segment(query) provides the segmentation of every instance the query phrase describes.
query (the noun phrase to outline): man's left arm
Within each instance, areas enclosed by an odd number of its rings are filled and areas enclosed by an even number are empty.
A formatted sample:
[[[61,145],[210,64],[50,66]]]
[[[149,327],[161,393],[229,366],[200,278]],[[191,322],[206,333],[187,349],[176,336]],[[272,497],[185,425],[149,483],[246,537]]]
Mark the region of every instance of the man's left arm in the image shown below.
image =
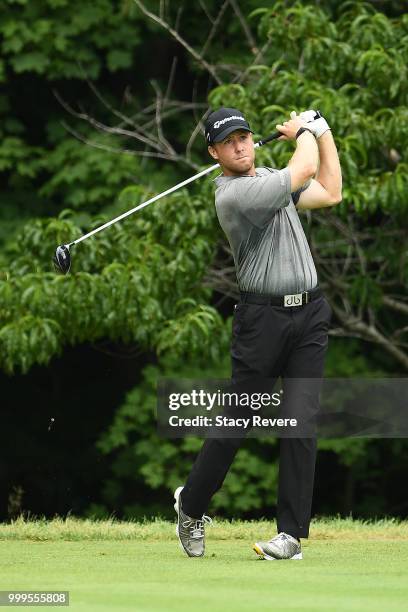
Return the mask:
[[[298,209],[315,209],[333,206],[341,202],[342,198],[342,180],[341,169],[337,149],[332,135],[331,130],[326,130],[317,140],[320,162],[319,168],[314,179],[311,179],[310,185],[301,193],[296,205]]]

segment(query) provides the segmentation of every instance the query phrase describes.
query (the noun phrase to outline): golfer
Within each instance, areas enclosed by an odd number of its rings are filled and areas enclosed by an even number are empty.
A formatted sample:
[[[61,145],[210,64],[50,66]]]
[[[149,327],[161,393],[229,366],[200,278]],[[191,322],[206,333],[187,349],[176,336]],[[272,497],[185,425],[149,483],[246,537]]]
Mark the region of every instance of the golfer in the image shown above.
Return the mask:
[[[251,129],[242,112],[234,108],[222,108],[211,113],[206,121],[205,135],[210,155],[219,162],[223,173],[216,178],[215,204],[218,218],[232,249],[241,298],[234,311],[231,348],[232,380],[237,381],[258,377],[290,379],[301,378],[322,379],[331,313],[331,309],[320,288],[312,255],[298,215],[298,209],[314,209],[333,206],[341,201],[342,180],[338,154],[330,128],[323,116],[311,121],[315,111],[306,111],[298,116],[292,111],[289,120],[275,126],[282,134],[280,139],[296,141],[296,148],[286,168],[255,167],[255,152]],[[308,538],[311,511],[317,444],[315,437],[297,438],[280,438],[279,477],[277,507],[277,535],[267,542],[256,542],[253,547],[260,558],[269,559],[302,559],[300,538]],[[177,533],[183,550],[189,557],[202,557],[205,549],[205,523],[212,521],[205,515],[212,496],[220,489],[235,455],[245,438],[205,439],[205,441],[184,486],[178,487],[175,492],[175,508],[178,516]]]

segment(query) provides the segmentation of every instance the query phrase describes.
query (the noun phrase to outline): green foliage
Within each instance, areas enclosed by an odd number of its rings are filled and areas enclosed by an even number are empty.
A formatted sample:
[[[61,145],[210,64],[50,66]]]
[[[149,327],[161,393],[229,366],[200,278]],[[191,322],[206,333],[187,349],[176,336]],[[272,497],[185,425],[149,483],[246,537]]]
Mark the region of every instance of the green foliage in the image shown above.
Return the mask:
[[[373,366],[366,354],[362,349],[361,345],[356,339],[329,337],[329,349],[325,364],[325,374],[327,378],[356,378],[387,377],[387,373],[379,367]]]
[[[212,307],[201,305],[197,306],[192,298],[185,298],[176,302],[176,308],[181,308],[187,311],[177,318],[167,322],[162,329],[157,349],[159,354],[172,350],[175,356],[179,357],[183,357],[183,347],[188,347],[188,357],[196,357],[201,355],[202,346],[207,344],[210,348],[210,356],[214,361],[219,354],[219,350],[217,344],[212,342],[212,340],[223,326],[222,319]]]
[[[199,196],[193,197],[185,191],[144,210],[144,214],[130,218],[112,227],[97,239],[91,239],[79,247],[72,249],[73,273],[65,278],[50,272],[50,258],[56,244],[68,242],[81,234],[81,229],[71,220],[69,211],[64,211],[59,219],[39,220],[30,223],[9,249],[9,264],[0,281],[0,326],[4,326],[6,339],[0,346],[0,366],[10,373],[17,367],[25,371],[35,363],[45,363],[65,345],[105,338],[137,343],[144,350],[155,350],[162,355],[172,351],[181,358],[207,354],[210,359],[217,359],[226,344],[225,324],[215,309],[208,305],[209,293],[199,281],[204,274],[213,255],[212,237],[215,223],[214,211]],[[42,336],[35,331],[40,321],[54,320],[59,339],[41,348]],[[82,230],[86,231],[106,221],[102,218]],[[121,200],[129,203],[129,187]],[[24,346],[24,353],[11,348]],[[26,334],[32,339],[26,344]],[[47,347],[48,360],[44,355]],[[20,331],[24,337],[19,341]],[[134,190],[135,196],[141,193]]]
[[[373,14],[373,9],[362,3],[344,3],[342,15],[335,24],[323,10],[296,2],[294,7],[284,10],[284,2],[277,2],[273,8],[258,12],[260,37],[273,41],[268,50],[268,67],[250,73],[248,85],[225,85],[215,88],[208,97],[212,106],[227,105],[241,107],[256,127],[256,137],[275,131],[275,124],[287,117],[288,109],[300,111],[306,108],[318,108],[327,117],[335,135],[341,161],[345,188],[342,209],[353,205],[357,213],[373,213],[379,210],[403,217],[406,213],[407,201],[403,194],[407,191],[408,171],[406,156],[408,142],[407,121],[407,86],[406,69],[408,54],[406,27],[403,20],[389,20],[385,15]],[[283,167],[291,154],[286,142],[279,142],[263,154],[276,167]],[[402,157],[395,168],[390,168],[388,152],[395,148]],[[382,40],[385,47],[380,49],[376,38],[379,28],[382,33],[389,31],[389,38]],[[356,33],[363,19],[365,36],[359,38]],[[376,48],[367,50],[368,40]]]
[[[373,106],[381,107],[388,104],[390,98],[394,100],[398,98],[402,103],[406,96],[407,90],[406,68],[408,56],[408,48],[406,34],[406,22],[403,18],[393,20],[374,10],[372,6],[364,2],[343,2],[339,8],[339,15],[336,21],[332,21],[329,14],[323,8],[317,7],[314,2],[307,3],[298,1],[288,8],[284,1],[277,1],[272,9],[266,9],[260,13],[258,31],[261,38],[273,41],[273,45],[269,46],[268,58],[271,63],[278,61],[282,70],[295,68],[308,79],[321,82],[336,89],[346,82],[357,82],[361,87],[368,88]]]
[[[119,0],[96,0],[91,3],[85,3],[78,0],[47,0],[43,2],[21,2],[17,4],[12,0],[5,0],[0,16],[1,52],[6,67],[18,74],[27,72],[47,75],[47,79],[74,78],[84,78],[85,73],[91,78],[97,78],[105,65],[111,71],[130,67],[132,62],[132,53],[139,41],[139,30],[135,14],[130,5],[126,5]]]
[[[71,137],[67,137],[55,147],[53,151],[49,153],[44,161],[44,168],[50,177],[39,190],[39,195],[44,198],[51,199],[60,203],[65,207],[80,208],[86,207],[88,212],[98,211],[115,201],[119,191],[131,182],[140,176],[140,164],[138,158],[131,155],[117,153],[85,146]],[[112,141],[105,138],[105,146],[114,145]]]
[[[27,147],[23,140],[18,137],[7,137],[2,140],[0,148],[0,173],[7,171],[13,171],[12,177],[10,182],[12,186],[17,186],[22,179],[27,178],[34,178],[44,166],[44,161],[39,155],[44,152],[38,147]]]
[[[329,118],[334,132],[342,166],[344,185],[344,197],[340,210],[353,206],[357,213],[372,213],[380,210],[403,217],[406,211],[406,199],[403,195],[407,187],[408,173],[404,153],[408,137],[405,127],[407,107],[375,110],[370,116],[370,106],[364,109],[360,95],[360,87],[353,88],[347,83],[334,90],[322,83],[310,81],[304,74],[283,71],[273,78],[273,70],[262,74],[259,80],[251,84],[246,91],[246,97],[241,99],[241,105],[249,115],[254,114],[255,101],[262,97],[261,104],[265,102],[261,115],[252,119],[257,128],[257,136],[275,131],[275,124],[286,118],[288,112],[283,107],[292,108],[298,112],[307,107],[318,108]],[[278,168],[286,165],[292,152],[284,141],[273,146],[273,151],[262,151],[265,158]],[[226,87],[214,89],[209,100],[214,106],[233,103],[235,93]],[[403,157],[393,172],[389,168],[388,152],[397,146]],[[276,102],[272,105],[266,104],[271,98]],[[396,126],[402,126],[397,137]]]
[[[106,514],[125,506],[125,516],[139,518],[155,511],[149,507],[149,499],[168,499],[175,488],[185,481],[194,460],[203,443],[202,439],[191,437],[170,440],[159,437],[156,430],[157,422],[157,385],[160,378],[186,379],[198,380],[227,378],[231,375],[228,355],[225,350],[222,360],[214,361],[214,367],[209,367],[205,359],[198,355],[190,362],[181,362],[173,351],[156,366],[151,365],[144,367],[141,383],[127,394],[124,402],[116,411],[111,425],[98,441],[98,448],[103,454],[112,456],[112,473],[106,481],[102,495],[103,506]],[[236,456],[222,488],[212,500],[212,510],[223,516],[244,516],[249,513],[262,513],[263,509],[275,506],[277,491],[279,441],[275,438],[257,438],[246,440]],[[365,482],[368,473],[381,463],[381,455],[376,451],[377,439],[323,439],[318,441],[319,451],[324,458],[335,454],[339,465],[353,472],[357,484]],[[381,376],[382,371],[373,371],[365,358],[359,354],[358,343],[331,339],[333,346],[327,365],[327,375],[340,377],[357,376]],[[129,499],[128,488],[135,492],[141,487],[145,492],[143,505],[123,503]],[[397,448],[392,451],[398,456]]]
[[[359,378],[386,377],[386,372],[373,368],[368,360],[362,353],[358,341],[349,339],[330,338],[329,343],[330,347],[325,366],[325,377],[330,378]],[[345,466],[351,470],[361,472],[361,478],[364,479],[364,465],[366,475],[368,471],[367,461],[372,455],[372,451],[378,441],[367,438],[318,439],[318,448],[320,453],[334,453],[340,465]]]
[[[26,372],[32,364],[32,355],[34,351],[36,355],[35,362],[45,366],[49,361],[51,355],[59,351],[61,346],[60,341],[62,334],[62,329],[55,319],[49,319],[36,317],[32,315],[26,315],[17,320],[3,326],[0,331],[0,351],[3,356],[2,366],[5,370],[12,371],[17,363],[20,365],[22,371]],[[25,291],[22,297],[22,301],[26,301],[29,297],[38,298],[38,289],[30,285]],[[37,295],[32,295],[36,293],[37,289]]]
[[[408,111],[407,104],[408,22],[405,16],[390,18],[376,11],[371,4],[360,2],[342,2],[331,12],[313,2],[289,3],[278,1],[272,7],[255,10],[252,14],[252,23],[257,25],[261,45],[268,45],[264,55],[264,64],[249,72],[244,84],[221,85],[210,92],[209,99],[212,106],[237,106],[245,112],[256,131],[255,139],[275,131],[276,124],[286,119],[290,110],[319,109],[329,121],[338,148],[343,178],[343,201],[333,212],[325,210],[325,217],[334,214],[363,236],[356,259],[361,263],[350,264],[342,277],[342,292],[352,304],[379,317],[386,335],[392,335],[395,325],[404,325],[400,318],[392,321],[384,309],[383,296],[391,291],[401,295],[408,282],[407,258],[396,253],[396,235],[403,239],[402,228],[406,226],[408,181]],[[341,246],[336,223],[329,229],[326,223],[311,226],[312,238],[321,258],[334,261],[339,255],[347,259],[347,246]],[[280,168],[286,165],[293,152],[293,145],[282,141],[262,149],[257,155],[257,164]],[[403,254],[407,247],[402,243],[400,249]],[[334,276],[329,266],[327,276]]]
[[[151,495],[151,508],[183,481],[202,442],[194,437],[176,441],[158,440],[155,430],[156,381],[161,375],[229,377],[227,357],[231,320],[222,318],[204,281],[221,234],[213,208],[213,183],[208,179],[159,202],[72,249],[73,265],[70,277],[55,276],[50,260],[57,244],[67,243],[178,181],[185,169],[93,148],[70,137],[60,123],[68,117],[51,96],[52,87],[68,93],[69,102],[96,113],[94,95],[79,86],[89,77],[116,109],[126,105],[123,82],[128,82],[137,110],[152,100],[142,53],[158,48],[159,61],[152,56],[152,77],[164,61],[160,44],[169,40],[161,29],[142,18],[130,0],[96,0],[92,3],[64,0],[4,0],[0,16],[1,52],[0,79],[6,87],[0,97],[0,172],[4,188],[0,196],[0,368],[10,374],[46,364],[68,346],[102,339],[136,345],[140,351],[156,356],[160,364],[144,369],[142,384],[129,393],[99,445],[101,452],[112,453],[112,472],[105,486],[103,503],[112,511],[120,507],[130,483]],[[381,315],[383,289],[405,287],[408,280],[408,259],[398,254],[394,236],[406,220],[408,183],[408,115],[407,102],[408,19],[398,7],[383,13],[366,2],[275,2],[261,8],[256,0],[246,0],[239,5],[257,36],[257,46],[264,49],[262,64],[251,66],[244,81],[230,83],[230,75],[208,95],[211,106],[238,106],[247,114],[258,138],[267,134],[293,109],[319,108],[331,124],[340,153],[344,181],[343,203],[332,213],[368,231],[363,247],[368,266],[364,274],[349,269],[347,296],[351,302]],[[275,503],[277,478],[277,445],[275,440],[251,441],[241,450],[221,492],[214,499],[214,508],[224,513],[259,512]],[[336,455],[338,462],[352,473],[359,485],[382,464],[377,444],[366,440],[322,440],[320,451]],[[247,66],[253,58],[244,44],[238,20],[228,18],[222,36],[215,37],[206,57],[224,74],[226,63]],[[362,354],[356,341],[334,339],[330,346],[327,373],[332,376],[381,375]],[[181,19],[192,45],[200,49],[205,41],[201,7],[192,3]],[[292,154],[291,144],[278,142],[257,152],[258,165],[284,167]],[[188,137],[189,122],[173,119],[172,134],[177,146]],[[311,227],[316,242],[336,243],[336,230]],[[183,55],[190,69],[182,75],[186,84],[204,69]],[[145,514],[146,508],[125,500],[125,514]],[[87,139],[95,134],[70,118],[73,125]],[[116,149],[121,143],[98,134],[98,141]],[[381,324],[391,335],[394,323],[382,315]],[[212,15],[219,9],[218,2],[210,0],[205,4]],[[118,119],[102,108],[107,125]],[[392,450],[394,459],[403,453],[396,443]],[[322,255],[332,256],[329,247],[322,247]],[[208,160],[203,150],[196,160]]]
[[[215,362],[214,368],[209,368],[202,356],[197,355],[191,364],[186,363],[180,373],[180,363],[172,352],[163,362],[161,366],[148,366],[143,370],[143,382],[128,394],[122,406],[117,410],[113,423],[97,444],[104,454],[113,453],[112,477],[107,479],[103,500],[110,510],[121,505],[130,481],[134,490],[139,487],[168,496],[186,477],[191,465],[203,442],[200,438],[190,437],[174,440],[159,439],[156,429],[157,380],[162,376],[176,378],[217,378],[229,376],[229,365],[227,361]],[[250,440],[239,453],[227,477],[222,490],[213,500],[213,508],[219,513],[226,515],[240,514],[269,507],[275,503],[277,486],[277,463],[271,458],[272,452],[276,458],[277,439]],[[149,508],[146,502],[142,508],[129,506],[126,516],[149,515]],[[159,452],[152,452],[153,448],[160,448]],[[114,492],[111,487],[111,482],[115,483]]]

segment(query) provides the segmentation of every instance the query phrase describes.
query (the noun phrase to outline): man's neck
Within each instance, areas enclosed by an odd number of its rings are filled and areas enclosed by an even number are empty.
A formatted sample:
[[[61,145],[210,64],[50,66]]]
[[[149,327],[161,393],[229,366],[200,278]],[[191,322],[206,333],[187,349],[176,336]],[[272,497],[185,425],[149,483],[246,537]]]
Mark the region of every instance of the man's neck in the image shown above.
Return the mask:
[[[240,173],[230,171],[226,168],[222,168],[223,172],[223,175],[228,177],[251,176],[256,176],[256,173],[255,166],[254,166],[246,172]]]

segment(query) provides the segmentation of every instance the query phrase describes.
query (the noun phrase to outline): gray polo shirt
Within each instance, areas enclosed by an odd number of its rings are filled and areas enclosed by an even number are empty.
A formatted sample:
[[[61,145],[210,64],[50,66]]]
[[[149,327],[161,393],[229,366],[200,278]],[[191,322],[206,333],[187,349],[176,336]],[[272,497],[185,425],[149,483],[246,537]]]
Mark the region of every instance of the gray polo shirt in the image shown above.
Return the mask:
[[[238,285],[241,291],[273,295],[280,295],[297,293],[314,288],[317,284],[317,275],[310,249],[295,206],[302,190],[306,188],[307,184],[291,195],[289,169],[278,170],[264,167],[257,167],[255,176],[219,176],[214,179],[216,185],[215,202],[218,218],[231,246],[235,263]]]

